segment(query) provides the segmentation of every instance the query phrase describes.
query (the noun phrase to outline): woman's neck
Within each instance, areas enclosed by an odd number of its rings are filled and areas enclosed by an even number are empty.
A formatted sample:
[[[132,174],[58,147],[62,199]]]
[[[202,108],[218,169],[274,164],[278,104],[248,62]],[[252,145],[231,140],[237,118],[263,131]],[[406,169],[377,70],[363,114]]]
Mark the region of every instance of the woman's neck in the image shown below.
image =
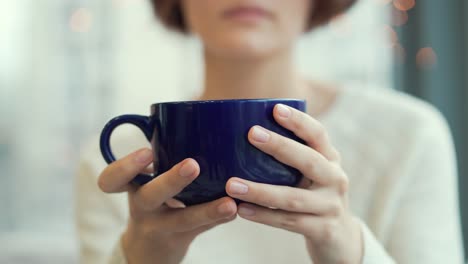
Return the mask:
[[[204,100],[215,99],[239,99],[262,98],[305,98],[307,90],[307,84],[297,73],[290,52],[286,52],[265,58],[245,59],[230,59],[224,58],[205,52],[205,88],[203,93],[200,98]]]
[[[338,91],[334,86],[326,86],[308,81],[300,77],[294,66],[294,61],[290,52],[267,58],[247,60],[243,59],[228,59],[215,56],[205,52],[205,88],[198,100],[235,99],[272,98],[289,98],[306,99],[308,102],[308,113],[314,116],[318,116],[328,110],[336,98]]]

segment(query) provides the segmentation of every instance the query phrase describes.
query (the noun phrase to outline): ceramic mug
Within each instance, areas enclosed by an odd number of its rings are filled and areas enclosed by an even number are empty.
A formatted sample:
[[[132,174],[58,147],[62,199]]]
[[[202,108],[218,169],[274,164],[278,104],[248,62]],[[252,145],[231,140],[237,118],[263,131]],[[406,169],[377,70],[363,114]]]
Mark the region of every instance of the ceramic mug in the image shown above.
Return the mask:
[[[291,132],[277,124],[273,117],[273,109],[275,105],[281,103],[305,112],[307,103],[303,100],[289,99],[250,99],[240,100],[191,101],[159,103],[151,105],[151,116],[131,115],[124,115],[116,117],[108,122],[101,133],[100,146],[102,154],[107,163],[115,162],[115,158],[110,147],[110,136],[115,128],[123,124],[133,124],[142,130],[148,141],[150,141],[154,152],[154,175],[140,174],[135,177],[133,182],[140,185],[144,184],[168,170],[178,163],[187,158],[194,158],[200,166],[200,175],[179,194],[175,198],[183,202],[187,205],[192,205],[211,201],[226,196],[225,185],[229,178],[237,177],[252,181],[269,184],[295,186],[300,182],[302,175],[299,171],[278,161],[271,156],[259,150],[249,143],[247,135],[252,126],[258,125],[299,142],[305,143]]]

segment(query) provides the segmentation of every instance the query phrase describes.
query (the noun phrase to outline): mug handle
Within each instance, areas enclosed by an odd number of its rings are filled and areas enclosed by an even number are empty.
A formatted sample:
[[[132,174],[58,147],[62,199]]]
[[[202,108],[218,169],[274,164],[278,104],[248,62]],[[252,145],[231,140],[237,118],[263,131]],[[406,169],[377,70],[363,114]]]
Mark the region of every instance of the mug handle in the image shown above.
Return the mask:
[[[114,155],[110,146],[110,139],[111,135],[116,128],[121,125],[126,124],[131,124],[139,128],[144,134],[147,140],[151,142],[153,132],[153,128],[152,123],[150,117],[146,116],[136,115],[122,115],[112,119],[106,124],[101,133],[100,140],[100,147],[101,153],[105,161],[109,164],[113,163],[116,159]],[[131,181],[137,184],[142,185],[152,180],[154,178],[150,175],[144,174],[139,174]]]

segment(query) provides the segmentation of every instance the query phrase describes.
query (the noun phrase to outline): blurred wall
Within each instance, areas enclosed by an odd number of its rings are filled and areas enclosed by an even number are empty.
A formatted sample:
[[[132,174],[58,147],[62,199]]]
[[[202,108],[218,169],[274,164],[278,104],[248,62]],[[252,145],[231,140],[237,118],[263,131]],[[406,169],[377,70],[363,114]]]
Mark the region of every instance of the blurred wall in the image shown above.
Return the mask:
[[[399,89],[428,101],[438,108],[444,114],[451,128],[457,153],[458,163],[459,187],[461,210],[465,247],[465,256],[468,256],[468,194],[465,190],[468,186],[468,86],[468,2],[464,0],[455,0],[448,2],[432,0],[417,4],[408,13],[410,17],[408,23],[399,29],[399,35],[406,52],[406,62],[395,66],[396,82]]]
[[[114,7],[116,19],[114,25],[116,29],[114,42],[115,48],[115,61],[114,76],[116,92],[115,103],[119,113],[136,112],[147,114],[151,103],[161,101],[176,100],[186,96],[186,92],[190,84],[185,80],[193,78],[193,68],[198,66],[190,56],[189,43],[184,42],[182,37],[169,32],[158,23],[151,12],[148,4],[144,1],[137,1],[123,0],[114,2]]]

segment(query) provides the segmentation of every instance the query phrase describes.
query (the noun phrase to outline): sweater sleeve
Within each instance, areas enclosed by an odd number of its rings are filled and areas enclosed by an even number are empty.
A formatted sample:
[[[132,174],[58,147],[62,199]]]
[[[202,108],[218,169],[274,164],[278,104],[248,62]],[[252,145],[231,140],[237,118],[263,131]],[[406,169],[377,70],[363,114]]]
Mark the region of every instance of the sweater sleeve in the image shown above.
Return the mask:
[[[400,170],[400,175],[404,181],[395,207],[393,211],[387,239],[384,243],[387,250],[397,263],[405,264],[416,263],[435,264],[442,263],[463,264],[463,257],[460,222],[457,179],[456,159],[450,131],[444,119],[439,113],[434,111],[431,115],[426,117],[415,136],[414,144],[409,150],[409,154],[404,169]],[[374,262],[373,255],[384,255],[377,252],[381,250],[371,245],[375,243],[368,235],[366,242],[370,244],[365,247],[371,252],[366,252],[366,263],[386,263],[384,257]]]
[[[80,248],[80,263],[94,263],[98,264],[102,263],[121,264],[126,263],[123,253],[120,246],[120,237],[126,222],[126,216],[125,212],[127,199],[125,194],[106,194],[100,191],[97,185],[97,176],[101,168],[106,165],[94,162],[102,160],[99,156],[94,158],[88,157],[91,162],[85,160],[80,163],[76,179],[75,200],[75,219]]]
[[[383,246],[380,241],[378,241],[372,232],[367,226],[364,222],[358,219],[361,225],[361,231],[363,240],[364,248],[362,264],[394,264],[395,262]]]

